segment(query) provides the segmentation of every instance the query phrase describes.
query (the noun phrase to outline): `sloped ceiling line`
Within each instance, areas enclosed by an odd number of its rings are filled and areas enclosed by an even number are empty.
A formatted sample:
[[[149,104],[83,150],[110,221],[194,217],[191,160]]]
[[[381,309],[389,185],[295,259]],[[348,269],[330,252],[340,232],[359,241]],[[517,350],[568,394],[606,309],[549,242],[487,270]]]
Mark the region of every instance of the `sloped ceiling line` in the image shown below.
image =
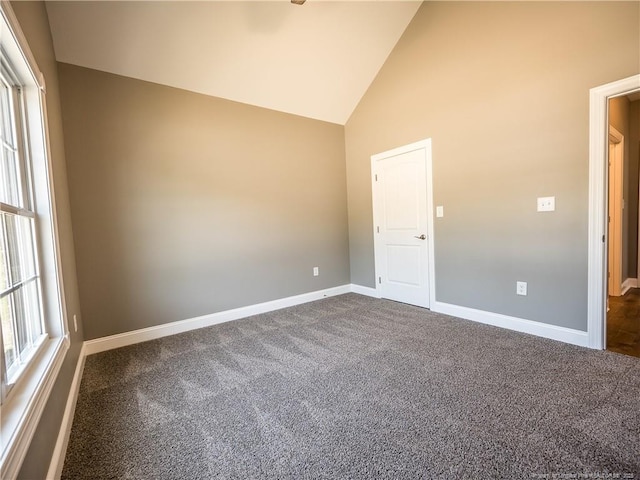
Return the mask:
[[[420,6],[420,1],[315,1],[301,7],[286,1],[257,2],[247,1],[173,2],[160,1],[132,2],[90,1],[46,2],[57,60],[63,62],[294,114],[339,124],[346,122]]]

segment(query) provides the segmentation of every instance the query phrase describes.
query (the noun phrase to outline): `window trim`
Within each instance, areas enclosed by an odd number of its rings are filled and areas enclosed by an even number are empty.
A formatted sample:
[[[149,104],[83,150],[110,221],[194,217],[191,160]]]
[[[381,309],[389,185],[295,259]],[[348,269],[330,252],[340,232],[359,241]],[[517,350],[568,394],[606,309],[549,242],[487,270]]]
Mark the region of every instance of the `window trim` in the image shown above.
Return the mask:
[[[33,206],[33,200],[34,196],[31,169],[31,161],[26,118],[26,105],[24,93],[18,76],[13,70],[4,49],[0,45],[0,51],[3,55],[0,59],[0,72],[1,80],[11,97],[8,112],[13,121],[10,129],[12,133],[12,139],[3,139],[3,148],[8,147],[17,158],[17,172],[18,196],[16,205],[0,202],[0,212],[32,220],[30,232],[32,238],[34,270],[32,275],[14,284],[0,293],[0,298],[24,288],[30,283],[36,282],[38,308],[42,327],[45,327],[44,314],[42,303],[42,295],[39,254],[40,249],[37,237],[37,216]],[[28,371],[28,367],[36,358],[48,336],[45,329],[27,351],[16,351],[16,364],[10,367],[6,363],[6,358],[0,358],[0,365],[3,369],[2,376],[2,388],[0,392],[0,405],[6,402],[14,386],[20,382],[22,377]],[[0,339],[1,344],[4,339]]]
[[[0,478],[14,479],[18,474],[70,345],[67,310],[66,306],[58,231],[56,199],[54,187],[46,103],[46,91],[44,77],[39,68],[8,0],[0,0],[0,28],[2,32],[0,40],[11,65],[23,80],[28,80],[23,97],[25,112],[23,120],[26,140],[30,146],[27,160],[32,162],[31,181],[35,190],[32,207],[39,218],[40,268],[42,291],[43,314],[47,317],[49,337],[39,347],[32,362],[25,368],[1,407],[0,426],[2,433],[0,440]]]
[[[15,134],[17,138],[17,144],[15,147],[4,142],[7,147],[14,151],[14,154],[21,158],[20,165],[19,180],[20,196],[23,203],[21,207],[17,208],[19,215],[21,211],[31,212],[33,209],[33,195],[30,169],[24,166],[30,164],[30,158],[28,150],[25,146],[28,145],[29,140],[25,115],[26,109],[25,100],[23,89],[19,84],[19,78],[13,70],[8,62],[4,60],[7,55],[0,46],[0,52],[2,56],[0,63],[0,74],[3,78],[3,82],[11,91],[13,98],[13,114],[16,123],[20,127],[15,129]]]

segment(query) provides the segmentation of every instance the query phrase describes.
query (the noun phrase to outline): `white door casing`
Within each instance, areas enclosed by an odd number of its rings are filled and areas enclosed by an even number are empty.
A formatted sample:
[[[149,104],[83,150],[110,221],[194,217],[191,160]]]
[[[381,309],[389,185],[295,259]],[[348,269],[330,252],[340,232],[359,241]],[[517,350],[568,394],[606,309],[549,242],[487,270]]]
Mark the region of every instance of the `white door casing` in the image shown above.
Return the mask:
[[[640,89],[640,75],[636,75],[590,89],[589,152],[589,191],[588,268],[587,317],[587,325],[588,343],[591,348],[600,349],[605,349],[606,305],[606,279],[605,244],[607,225],[606,219],[607,211],[607,189],[606,182],[607,178],[606,159],[608,143],[608,102],[609,98],[632,93]]]
[[[375,252],[376,290],[380,297],[429,308],[435,296],[433,260],[431,156],[431,140],[425,140],[372,156],[372,193],[374,220],[374,246]]]

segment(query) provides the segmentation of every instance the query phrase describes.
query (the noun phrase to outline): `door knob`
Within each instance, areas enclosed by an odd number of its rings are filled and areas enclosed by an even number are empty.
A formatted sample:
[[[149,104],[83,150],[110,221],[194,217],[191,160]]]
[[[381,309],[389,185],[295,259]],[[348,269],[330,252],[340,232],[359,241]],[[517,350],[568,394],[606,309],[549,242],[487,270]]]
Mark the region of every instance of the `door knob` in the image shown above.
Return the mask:
[[[413,237],[419,239],[424,240],[426,239],[426,235],[424,234],[423,234],[419,236],[415,236]]]

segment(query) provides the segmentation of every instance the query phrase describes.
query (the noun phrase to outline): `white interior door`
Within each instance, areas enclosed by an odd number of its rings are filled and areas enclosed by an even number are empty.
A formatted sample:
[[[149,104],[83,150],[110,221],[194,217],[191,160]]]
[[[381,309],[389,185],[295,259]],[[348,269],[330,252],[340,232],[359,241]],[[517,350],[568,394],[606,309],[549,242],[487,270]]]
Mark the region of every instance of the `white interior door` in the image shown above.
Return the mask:
[[[427,147],[405,150],[399,149],[372,157],[373,183],[377,288],[381,297],[428,308],[430,304],[429,273],[429,243],[431,239],[428,214]]]

